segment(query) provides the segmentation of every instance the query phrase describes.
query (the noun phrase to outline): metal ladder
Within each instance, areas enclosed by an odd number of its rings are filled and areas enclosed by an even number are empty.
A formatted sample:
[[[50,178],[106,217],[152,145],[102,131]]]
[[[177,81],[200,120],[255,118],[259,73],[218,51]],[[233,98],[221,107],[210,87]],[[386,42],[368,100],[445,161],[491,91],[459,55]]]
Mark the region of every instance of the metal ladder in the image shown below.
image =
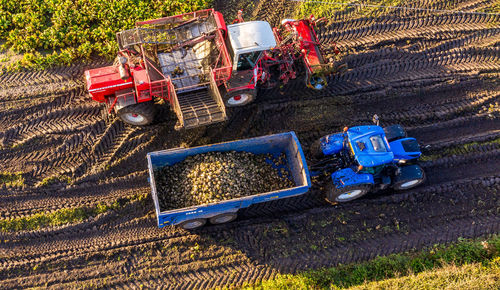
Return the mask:
[[[183,123],[183,127],[187,129],[210,124],[213,123],[225,121],[227,117],[225,111],[211,94],[209,87],[203,87],[198,90],[181,93],[177,92],[177,98],[180,108]]]

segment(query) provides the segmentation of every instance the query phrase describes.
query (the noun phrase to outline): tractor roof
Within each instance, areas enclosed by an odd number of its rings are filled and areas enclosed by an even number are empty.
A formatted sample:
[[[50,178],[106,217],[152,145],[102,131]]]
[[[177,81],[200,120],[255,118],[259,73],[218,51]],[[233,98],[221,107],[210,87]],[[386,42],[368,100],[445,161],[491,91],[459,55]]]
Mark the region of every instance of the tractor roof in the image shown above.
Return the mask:
[[[276,41],[271,27],[269,23],[265,21],[250,21],[229,25],[227,26],[230,42],[235,54],[238,54],[256,51],[267,50],[276,47]]]
[[[347,132],[349,141],[355,157],[359,164],[365,167],[372,167],[388,163],[394,160],[394,156],[385,137],[385,131],[379,126],[369,125],[367,126],[360,126],[349,128]]]

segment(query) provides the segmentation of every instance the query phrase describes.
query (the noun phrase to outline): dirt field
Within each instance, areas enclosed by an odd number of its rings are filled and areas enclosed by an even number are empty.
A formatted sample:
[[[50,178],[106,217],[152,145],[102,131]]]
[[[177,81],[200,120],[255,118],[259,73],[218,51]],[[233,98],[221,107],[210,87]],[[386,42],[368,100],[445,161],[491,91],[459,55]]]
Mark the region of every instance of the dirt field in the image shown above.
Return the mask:
[[[0,219],[30,216],[36,213],[93,205],[149,192],[145,156],[147,152],[184,145],[193,146],[293,130],[297,133],[305,150],[318,138],[341,128],[370,122],[373,114],[378,114],[384,125],[400,123],[424,145],[423,165],[428,181],[418,188],[405,192],[388,191],[345,204],[332,206],[325,203],[317,186],[305,196],[245,209],[235,222],[191,232],[175,228],[158,229],[150,195],[143,201],[133,200],[120,209],[111,210],[80,222],[32,231],[0,232],[0,288],[48,286],[60,287],[142,287],[202,288],[255,282],[282,273],[365,260],[373,257],[456,240],[460,237],[474,237],[500,232],[500,79],[500,16],[484,15],[387,11],[373,17],[363,17],[350,12],[336,14],[329,24],[319,30],[320,41],[328,48],[336,41],[349,68],[344,75],[330,78],[326,91],[316,92],[305,89],[301,79],[281,89],[262,91],[255,104],[231,111],[232,117],[227,123],[188,131],[174,131],[175,115],[164,106],[155,124],[144,128],[131,127],[113,118],[102,118],[100,105],[86,95],[82,72],[86,68],[107,64],[99,60],[62,68],[0,75],[0,172],[23,172],[24,186],[4,186],[0,188]],[[296,8],[288,1],[262,1],[253,4],[252,18],[277,22]],[[492,1],[444,1],[420,1],[420,7],[474,11],[488,7]],[[43,187],[42,180],[68,176],[71,183],[61,181]],[[223,10],[233,18],[235,14],[218,5]],[[240,6],[252,7],[247,1]]]

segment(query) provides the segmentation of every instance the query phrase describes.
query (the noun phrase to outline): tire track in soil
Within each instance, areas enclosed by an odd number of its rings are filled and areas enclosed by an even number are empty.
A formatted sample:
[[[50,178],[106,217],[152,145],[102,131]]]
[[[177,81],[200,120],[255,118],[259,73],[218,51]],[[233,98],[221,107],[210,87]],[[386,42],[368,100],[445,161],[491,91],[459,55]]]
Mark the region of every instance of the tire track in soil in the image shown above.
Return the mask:
[[[23,188],[2,188],[0,218],[21,217],[40,211],[94,205],[101,201],[112,201],[140,192],[148,192],[144,159],[145,152],[177,146],[182,143],[197,145],[243,138],[289,130],[297,131],[305,150],[317,138],[340,128],[369,121],[373,111],[380,115],[384,124],[400,122],[408,126],[409,133],[424,144],[428,153],[437,153],[446,148],[498,138],[498,116],[484,112],[484,108],[497,103],[499,30],[487,25],[496,19],[491,17],[450,14],[430,15],[408,11],[385,11],[372,18],[361,16],[356,10],[334,14],[333,22],[319,30],[320,39],[327,47],[336,40],[343,49],[350,70],[342,76],[330,77],[328,90],[318,93],[304,90],[301,79],[284,88],[265,91],[253,106],[232,111],[234,117],[225,124],[189,132],[174,132],[164,124],[156,124],[142,130],[131,129],[116,121],[100,121],[98,106],[88,102],[82,89],[81,74],[85,64],[39,72],[0,75],[0,102],[12,107],[0,111],[0,130],[2,170],[22,169],[28,180]],[[81,286],[87,283],[117,287],[154,287],[167,284],[173,288],[204,288],[253,282],[273,277],[280,272],[294,272],[306,269],[364,260],[372,257],[455,240],[459,237],[474,237],[498,232],[499,149],[496,144],[471,146],[457,154],[422,163],[429,175],[427,184],[405,193],[383,192],[346,205],[328,206],[322,201],[318,187],[302,197],[257,206],[241,211],[241,217],[234,223],[206,228],[191,233],[175,228],[157,229],[151,200],[143,204],[134,202],[121,211],[107,213],[79,223],[35,231],[0,234],[0,285],[31,287],[45,285]],[[286,1],[261,1],[256,4],[253,16],[277,23]],[[488,5],[487,1],[447,2],[421,1],[425,7],[442,8],[480,9]],[[72,186],[58,185],[47,188],[33,187],[40,178],[68,173],[76,182]],[[170,123],[174,121],[169,115],[161,118]],[[104,63],[96,61],[87,66],[100,66]],[[193,249],[196,242],[202,250]]]

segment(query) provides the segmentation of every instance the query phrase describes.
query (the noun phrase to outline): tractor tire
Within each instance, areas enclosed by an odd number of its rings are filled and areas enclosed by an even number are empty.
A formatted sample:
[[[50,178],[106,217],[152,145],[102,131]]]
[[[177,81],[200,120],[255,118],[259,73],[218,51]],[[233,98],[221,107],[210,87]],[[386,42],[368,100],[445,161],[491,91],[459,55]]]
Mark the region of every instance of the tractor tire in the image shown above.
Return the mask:
[[[384,131],[388,142],[390,142],[403,138],[407,137],[407,134],[405,130],[401,125],[397,124],[398,125],[392,125],[384,128]]]
[[[144,126],[149,124],[153,122],[155,114],[155,107],[153,102],[145,102],[143,103],[139,103],[128,106],[121,109],[117,112],[117,114],[123,122],[131,125],[140,126]]]
[[[255,100],[256,94],[256,89],[245,89],[247,90],[242,90],[227,92],[229,93],[224,94],[223,100],[226,107],[237,107],[247,105],[251,103]]]
[[[317,159],[320,159],[324,157],[324,154],[321,148],[321,143],[320,139],[318,139],[311,145],[310,150],[311,156]]]
[[[425,172],[420,166],[416,165],[409,165],[417,168],[421,171],[422,175],[420,176],[414,176],[406,174],[405,175],[397,176],[395,177],[395,181],[392,186],[393,189],[398,190],[405,190],[413,188],[425,182],[426,178]]]
[[[371,185],[367,184],[358,185],[352,186],[347,186],[343,188],[338,189],[334,186],[332,182],[330,181],[327,186],[326,190],[326,194],[325,198],[327,202],[334,204],[335,203],[339,203],[348,202],[359,198],[367,194],[371,190]]]
[[[186,230],[192,230],[200,228],[206,224],[207,220],[202,218],[198,219],[194,219],[185,221],[179,224],[180,227]]]
[[[230,222],[236,219],[237,218],[237,214],[235,213],[225,213],[213,217],[209,219],[210,223],[213,224],[221,224]]]

